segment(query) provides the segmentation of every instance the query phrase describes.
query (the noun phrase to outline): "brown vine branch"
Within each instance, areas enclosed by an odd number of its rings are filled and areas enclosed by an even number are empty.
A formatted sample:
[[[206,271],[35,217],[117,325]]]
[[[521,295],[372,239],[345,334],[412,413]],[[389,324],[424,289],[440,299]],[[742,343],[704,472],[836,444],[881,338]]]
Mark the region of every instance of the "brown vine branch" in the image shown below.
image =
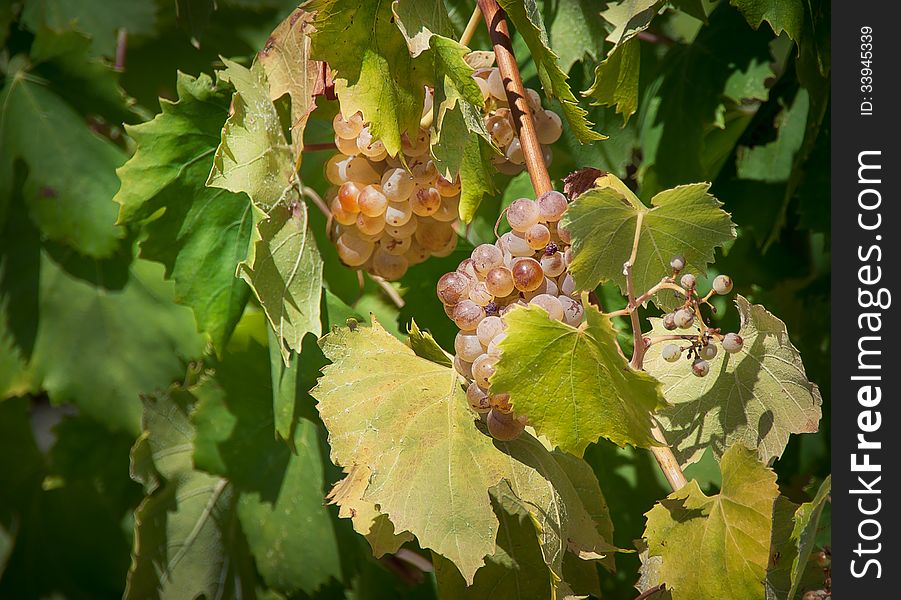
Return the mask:
[[[501,9],[496,0],[478,0],[478,6],[486,22],[508,101],[524,155],[526,165],[536,197],[553,189],[538,139],[531,109],[528,104],[519,69],[512,48],[509,30],[506,21],[506,13]]]

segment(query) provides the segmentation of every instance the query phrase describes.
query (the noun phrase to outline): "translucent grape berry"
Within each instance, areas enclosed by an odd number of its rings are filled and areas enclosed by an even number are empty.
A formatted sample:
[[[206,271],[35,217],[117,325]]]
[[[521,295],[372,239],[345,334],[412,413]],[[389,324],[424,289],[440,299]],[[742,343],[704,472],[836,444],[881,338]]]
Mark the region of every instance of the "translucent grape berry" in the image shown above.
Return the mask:
[[[705,359],[697,358],[692,364],[692,372],[698,377],[702,377],[706,376],[709,372],[709,364]]]
[[[685,258],[679,255],[675,255],[670,261],[670,265],[674,272],[678,273],[684,269],[686,263]]]
[[[687,308],[681,308],[674,313],[673,318],[674,324],[679,328],[685,329],[689,327],[693,324],[695,316],[693,312]]]
[[[668,362],[674,362],[678,361],[681,356],[681,348],[676,344],[668,344],[663,347],[661,352],[661,356]]]
[[[733,283],[731,278],[727,275],[718,275],[713,281],[712,286],[713,290],[720,295],[724,295],[730,293],[733,288]]]
[[[743,344],[743,340],[741,336],[735,333],[727,333],[724,337],[722,343],[723,348],[727,353],[733,354],[741,351]]]
[[[663,316],[662,320],[664,328],[668,330],[676,330],[677,326],[674,319],[674,313],[667,313]]]
[[[500,441],[511,441],[517,438],[523,432],[525,425],[523,421],[518,418],[508,414],[503,413],[495,409],[492,409],[488,412],[486,421],[489,432],[494,438]]]
[[[708,361],[714,359],[718,352],[717,346],[712,343],[708,343],[708,344],[701,346],[698,351],[698,355],[702,358]]]
[[[681,286],[687,290],[693,289],[695,287],[696,281],[695,275],[690,273],[686,273],[681,277],[680,282]]]

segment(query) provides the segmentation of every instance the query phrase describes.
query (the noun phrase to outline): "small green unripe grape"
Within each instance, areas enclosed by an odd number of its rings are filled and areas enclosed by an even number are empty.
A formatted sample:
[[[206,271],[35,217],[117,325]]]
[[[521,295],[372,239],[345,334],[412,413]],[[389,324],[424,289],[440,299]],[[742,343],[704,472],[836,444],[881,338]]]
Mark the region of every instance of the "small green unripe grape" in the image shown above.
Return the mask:
[[[704,359],[709,361],[716,357],[718,352],[718,348],[712,343],[708,343],[708,344],[701,346],[698,352],[699,356]]]
[[[743,344],[743,340],[741,336],[735,333],[727,333],[724,337],[722,343],[723,348],[727,353],[733,354],[741,351]]]
[[[574,327],[578,327],[581,323],[584,313],[584,309],[581,303],[573,299],[567,295],[559,295],[558,298],[564,310],[564,316],[563,321],[567,324]]]
[[[496,409],[492,409],[488,412],[486,421],[489,432],[494,438],[500,441],[512,441],[521,435],[524,429],[525,424],[517,418],[507,414],[502,413]]]
[[[674,313],[667,313],[663,316],[662,320],[664,328],[671,331],[677,328],[674,317]]]
[[[485,281],[488,291],[496,297],[505,297],[510,295],[515,289],[512,274],[509,268],[503,266],[492,268],[485,276]]]
[[[540,214],[540,210],[538,205],[535,201],[525,198],[521,198],[513,201],[506,211],[507,220],[513,230],[520,232],[525,232],[533,225],[539,222]]]
[[[679,255],[675,255],[677,256],[672,257],[670,263],[671,268],[677,273],[684,269],[686,263],[685,258]]]
[[[441,277],[437,284],[437,294],[442,303],[449,306],[454,306],[463,300],[468,298],[469,293],[473,284],[473,279],[463,273],[455,271],[446,274]]]
[[[474,360],[472,365],[473,379],[477,384],[484,389],[489,389],[490,385],[490,378],[495,372],[495,367],[499,358],[488,355],[486,352]]]
[[[676,311],[673,316],[674,323],[677,327],[682,329],[690,327],[693,324],[695,316],[691,309],[683,308]]]
[[[504,331],[505,327],[502,319],[497,316],[488,316],[480,322],[477,327],[476,334],[481,344],[487,348],[493,339]]]
[[[474,361],[486,351],[476,334],[461,331],[457,333],[454,342],[454,347],[456,355],[465,361],[470,362]]]
[[[705,359],[697,358],[692,364],[692,371],[696,377],[702,377],[706,376],[709,372],[709,364]]]
[[[695,275],[690,273],[686,273],[681,277],[680,282],[681,286],[687,290],[693,289],[695,287],[696,281]]]
[[[530,304],[539,306],[548,312],[548,315],[551,320],[562,321],[564,316],[564,309],[562,304],[558,298],[554,295],[545,293],[537,295],[530,300]]]
[[[467,400],[471,408],[479,414],[486,414],[490,409],[488,394],[483,390],[474,382],[471,382],[467,388],[466,394]]]
[[[681,348],[676,344],[668,344],[663,347],[661,352],[661,356],[668,362],[674,362],[678,361],[681,356]]]
[[[540,263],[532,258],[524,257],[515,260],[512,266],[511,271],[513,276],[514,286],[519,290],[525,292],[532,291],[541,286],[545,279]]]
[[[539,206],[540,218],[545,221],[550,222],[558,221],[566,210],[568,205],[566,198],[562,193],[553,190],[543,193],[537,200]]]
[[[479,274],[486,274],[493,269],[502,265],[503,261],[503,251],[493,244],[481,244],[472,251],[471,257],[473,261],[473,266]]]
[[[472,363],[467,361],[463,361],[458,355],[454,360],[454,368],[456,372],[466,379],[471,381],[473,379],[472,368]]]
[[[372,267],[376,274],[390,281],[395,281],[401,278],[406,272],[409,266],[405,257],[401,255],[392,255],[381,248],[377,248],[374,253]]]
[[[727,275],[718,275],[713,281],[712,287],[715,292],[720,295],[724,295],[730,293],[733,288],[733,280]]]

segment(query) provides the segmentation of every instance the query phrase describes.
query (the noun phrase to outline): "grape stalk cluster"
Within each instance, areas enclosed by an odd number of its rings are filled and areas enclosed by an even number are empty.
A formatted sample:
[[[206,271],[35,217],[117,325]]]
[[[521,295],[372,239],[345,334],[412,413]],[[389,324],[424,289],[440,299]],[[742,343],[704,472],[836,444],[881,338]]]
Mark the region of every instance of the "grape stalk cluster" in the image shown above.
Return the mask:
[[[525,167],[525,156],[515,127],[499,69],[495,67],[479,69],[474,72],[473,76],[481,90],[485,105],[483,117],[486,128],[496,146],[502,151],[503,155],[494,157],[492,161],[499,172],[509,175],[519,174]],[[540,96],[537,91],[526,87],[526,100],[532,111],[538,140],[541,145],[545,164],[551,164],[552,152],[549,146],[558,140],[562,133],[562,122],[560,117],[552,111],[543,109]]]
[[[568,271],[571,253],[569,233],[557,225],[567,208],[566,196],[556,191],[550,191],[536,199],[518,198],[504,212],[512,231],[505,233],[493,244],[481,244],[453,271],[442,276],[437,285],[437,294],[449,316],[460,330],[455,339],[455,370],[468,381],[466,396],[471,408],[484,417],[492,437],[505,441],[513,439],[521,433],[527,421],[525,415],[514,415],[508,394],[491,394],[490,381],[501,353],[499,344],[507,335],[501,316],[516,306],[537,305],[547,311],[549,318],[578,327],[584,315],[584,308],[576,294],[575,282]]]
[[[685,303],[680,307],[662,317],[664,328],[671,331],[689,329],[698,326],[699,332],[684,335],[676,334],[671,336],[682,343],[668,343],[661,349],[661,355],[664,360],[673,363],[681,359],[684,352],[691,365],[691,372],[698,377],[706,377],[710,369],[710,362],[718,353],[720,345],[725,352],[732,354],[739,352],[743,346],[743,338],[735,333],[722,334],[719,329],[707,327],[703,321],[700,310],[701,305],[706,303],[713,294],[726,295],[733,290],[733,280],[727,275],[719,275],[713,280],[711,290],[703,297],[699,296],[696,285],[698,280],[694,274],[686,273],[681,275],[679,284],[685,293]],[[685,267],[685,259],[677,255],[669,262],[674,274],[669,279],[674,280]]]
[[[345,265],[370,272],[389,280],[399,280],[410,266],[424,261],[430,256],[448,256],[458,244],[454,224],[457,220],[460,197],[460,178],[451,181],[441,176],[429,155],[430,141],[428,130],[421,128],[413,134],[405,133],[402,137],[402,157],[389,156],[382,141],[373,137],[369,126],[360,113],[347,116],[340,113],[334,118],[335,141],[338,151],[326,164],[326,177],[333,186],[327,191],[326,200],[336,225],[335,237],[338,254]],[[425,114],[430,109],[431,93],[426,100]]]

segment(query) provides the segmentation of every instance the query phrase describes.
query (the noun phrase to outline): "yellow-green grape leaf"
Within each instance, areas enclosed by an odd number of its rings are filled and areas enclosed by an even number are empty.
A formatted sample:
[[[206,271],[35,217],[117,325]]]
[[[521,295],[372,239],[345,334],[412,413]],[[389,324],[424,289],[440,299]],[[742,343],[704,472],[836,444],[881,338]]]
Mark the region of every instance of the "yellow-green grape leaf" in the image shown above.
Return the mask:
[[[620,0],[622,1],[608,3],[600,15],[613,27],[607,37],[607,41],[616,44],[620,44],[648,27],[653,19],[665,3],[661,0]]]
[[[701,379],[694,375],[687,359],[668,364],[661,356],[663,344],[655,344],[646,352],[644,368],[663,384],[663,392],[670,405],[658,415],[667,439],[682,464],[696,462],[709,446],[718,457],[731,445],[738,443],[757,451],[761,460],[767,462],[782,455],[791,433],[817,432],[822,401],[818,386],[808,379],[799,353],[791,342],[784,323],[760,305],[752,305],[743,297],[737,296],[735,301],[741,320],[739,334],[743,339],[742,350],[731,355],[721,348],[711,361],[709,374]],[[667,334],[661,319],[653,318],[651,336]]]
[[[429,49],[432,38],[436,35],[449,39],[454,35],[453,25],[450,20],[446,6],[442,0],[394,0],[391,5],[396,24],[406,41],[412,56],[416,57]]]
[[[499,0],[499,4],[507,13],[519,33],[529,47],[544,90],[547,95],[559,101],[563,111],[563,115],[576,138],[583,143],[605,139],[607,137],[593,130],[594,125],[586,119],[587,111],[580,107],[567,81],[568,77],[559,66],[557,56],[550,47],[539,8],[534,0]]]
[[[594,81],[589,89],[581,94],[591,99],[593,105],[608,106],[615,106],[617,113],[622,114],[626,123],[638,108],[638,79],[640,63],[640,47],[638,38],[632,38],[622,44],[616,46],[596,68]]]
[[[301,202],[293,202],[291,206],[277,205],[266,215],[262,215],[254,234],[252,249],[247,260],[239,265],[238,273],[250,285],[261,304],[278,339],[284,362],[288,365],[290,350],[301,353],[303,337],[309,332],[318,337],[321,333],[320,312],[323,262],[308,224],[307,206]]]
[[[233,112],[222,129],[222,141],[216,153],[207,185],[248,194],[256,205],[267,208],[286,198],[292,189],[291,183],[294,173],[294,162],[290,145],[285,137],[276,107],[270,99],[270,93],[265,69],[259,62],[255,62],[250,69],[223,58],[226,69],[217,73],[220,80],[231,84],[236,89],[232,100]]]
[[[363,465],[355,465],[345,470],[345,478],[337,482],[327,496],[329,503],[339,505],[339,517],[351,519],[355,531],[365,537],[369,543],[376,558],[396,552],[404,543],[414,538],[409,532],[395,532],[394,526],[385,514],[380,513],[376,505],[363,499],[363,495],[369,484],[371,473],[370,469]]]
[[[487,435],[468,406],[459,376],[451,369],[416,356],[413,350],[387,332],[374,318],[372,326],[335,330],[321,340],[323,351],[332,364],[323,369],[323,377],[312,391],[329,434],[332,461],[343,468],[366,467],[370,473],[365,492],[352,495],[377,507],[393,523],[395,531],[410,531],[423,548],[429,548],[453,562],[469,585],[486,557],[495,553],[498,521],[492,509],[489,490],[505,480],[540,527],[542,548],[548,568],[557,569],[566,550],[588,559],[600,559],[615,549],[601,536],[591,514],[586,510],[576,489],[558,462],[559,453],[550,451],[539,441],[526,432],[513,442],[501,443]]]
[[[598,181],[603,185],[583,193],[570,205],[561,222],[572,235],[573,260],[570,271],[579,289],[590,290],[602,282],[613,280],[626,294],[626,280],[622,268],[631,255],[638,216],[642,215],[639,244],[632,272],[636,296],[644,293],[672,272],[670,262],[673,256],[680,255],[686,259],[685,272],[706,273],[706,266],[714,260],[714,249],[735,237],[735,228],[728,213],[721,209],[722,203],[708,193],[710,183],[701,183],[679,186],[656,194],[651,200],[652,206],[648,208],[614,176],[609,174]]]
[[[408,331],[410,345],[414,352],[419,356],[441,365],[451,367],[453,363],[452,357],[441,348],[430,332],[421,330],[418,326],[415,321],[411,321]]]
[[[658,382],[644,372],[631,370],[618,348],[611,320],[591,305],[586,305],[587,322],[577,329],[549,318],[547,312],[535,306],[514,309],[504,316],[508,334],[500,346],[502,353],[491,381],[493,393],[509,393],[516,413],[527,416],[536,431],[562,450],[581,457],[587,445],[604,437],[621,446],[628,444],[644,447],[656,445],[651,435],[652,413],[665,404]]]
[[[779,495],[775,473],[757,460],[756,453],[736,444],[727,450],[721,460],[722,486],[719,494],[706,497],[694,479],[656,505],[646,515],[647,523],[643,538],[647,539],[649,558],[661,557],[658,576],[672,594],[673,600],[696,600],[702,598],[760,599],[764,597],[764,583],[768,564],[774,502]]]
[[[797,553],[791,563],[791,587],[787,597],[791,599],[799,592],[803,576],[815,544],[821,515],[825,506],[831,495],[831,475],[829,475],[820,486],[813,500],[802,504],[797,510],[793,519],[794,525],[790,539]]]
[[[328,62],[334,76],[336,92],[344,114],[349,115],[360,111],[365,121],[369,122],[373,136],[383,142],[388,153],[394,157],[401,149],[401,135],[407,131],[418,131],[424,101],[424,86],[427,81],[428,62],[413,59],[403,35],[396,25],[391,2],[348,0],[313,0],[303,8],[316,13],[314,21],[315,31],[311,33],[313,58]]]
[[[313,14],[299,8],[275,28],[269,37],[264,48],[258,54],[258,60],[266,73],[269,86],[269,97],[273,102],[287,93],[291,98],[291,142],[294,154],[299,162],[303,146],[303,134],[309,114],[316,108],[315,94],[320,91],[322,69],[323,65],[321,61],[312,60],[310,56],[311,46],[310,32],[312,27]]]
[[[477,136],[469,135],[464,147],[460,169],[461,195],[459,210],[461,219],[466,223],[470,223],[474,217],[483,197],[493,195],[496,190],[494,181],[495,169],[491,163],[491,159],[494,155],[494,150],[489,143]],[[447,131],[447,122],[451,119],[445,119],[445,131]]]
[[[241,538],[236,511],[237,494],[234,487],[227,479],[195,470],[192,458],[194,429],[189,417],[194,397],[185,390],[174,388],[168,392],[143,398],[144,406],[143,426],[145,433],[139,440],[134,453],[147,458],[149,454],[156,472],[165,479],[164,483],[143,500],[135,512],[135,541],[124,596],[125,600],[215,598],[252,595],[255,584],[252,561]]]

